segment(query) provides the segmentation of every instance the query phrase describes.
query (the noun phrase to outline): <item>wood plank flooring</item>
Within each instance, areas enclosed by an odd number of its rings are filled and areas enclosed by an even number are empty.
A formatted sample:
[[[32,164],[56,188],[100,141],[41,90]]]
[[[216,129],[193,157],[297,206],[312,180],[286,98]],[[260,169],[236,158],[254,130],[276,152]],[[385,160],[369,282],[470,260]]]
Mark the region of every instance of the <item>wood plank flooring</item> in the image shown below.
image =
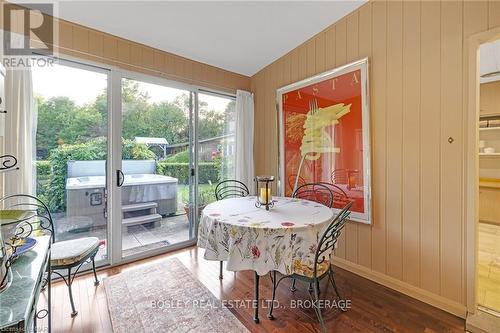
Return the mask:
[[[337,309],[324,310],[324,314],[329,332],[464,332],[464,320],[341,269],[335,268],[337,283],[344,298],[352,300],[352,308],[344,313]],[[60,282],[55,283],[53,289],[53,333],[79,332],[77,333],[112,332],[111,324],[103,284],[94,287],[92,274],[85,274],[74,280],[74,288],[75,304],[79,313],[74,319],[70,317],[70,308],[66,285]],[[253,298],[253,280],[254,276],[252,272],[241,272],[235,273],[226,271],[222,282],[218,278],[218,262],[210,262],[203,259],[196,247],[186,249],[120,266],[107,269],[98,272],[100,279],[131,269],[139,269],[143,266],[176,257],[218,298],[224,300],[248,300]],[[252,319],[253,309],[248,307],[236,307],[230,310],[251,332],[278,332],[295,333],[320,332],[313,309],[291,308],[292,300],[309,300],[307,286],[297,282],[298,291],[293,294],[289,291],[290,281],[284,280],[276,293],[281,307],[273,311],[276,319],[272,321],[267,318],[265,309],[261,309],[261,324],[255,324]],[[268,276],[261,278],[261,300],[271,299],[270,280]],[[334,295],[333,289],[322,282],[322,297],[332,299]],[[41,323],[42,329],[46,324],[46,320]],[[45,294],[41,299],[43,304]]]
[[[483,223],[479,223],[478,263],[478,304],[485,307],[500,313],[500,225]]]

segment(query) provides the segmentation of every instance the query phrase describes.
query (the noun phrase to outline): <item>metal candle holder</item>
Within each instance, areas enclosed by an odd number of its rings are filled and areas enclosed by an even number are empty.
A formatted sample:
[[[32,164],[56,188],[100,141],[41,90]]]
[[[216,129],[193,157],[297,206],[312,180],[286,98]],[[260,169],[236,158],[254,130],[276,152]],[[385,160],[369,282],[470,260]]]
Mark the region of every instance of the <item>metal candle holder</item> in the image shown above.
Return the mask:
[[[274,176],[257,176],[254,178],[256,190],[256,204],[255,202],[256,207],[260,207],[264,205],[266,208],[266,210],[268,210],[275,205],[272,199],[272,195],[270,193],[270,183],[274,181]],[[265,198],[266,198],[265,202],[261,202],[259,190],[262,190],[260,189],[265,189]],[[266,185],[264,187],[260,188],[258,184],[263,183]]]

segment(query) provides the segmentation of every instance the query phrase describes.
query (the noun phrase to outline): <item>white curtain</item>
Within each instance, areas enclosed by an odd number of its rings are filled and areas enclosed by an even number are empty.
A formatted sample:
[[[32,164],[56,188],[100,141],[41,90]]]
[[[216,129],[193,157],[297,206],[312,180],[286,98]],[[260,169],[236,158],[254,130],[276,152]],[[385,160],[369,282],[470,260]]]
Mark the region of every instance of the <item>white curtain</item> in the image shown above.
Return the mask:
[[[19,170],[10,171],[5,173],[4,177],[5,185],[4,195],[19,193],[35,195],[36,189],[35,183],[36,179],[36,169],[34,165],[36,149],[36,130],[37,120],[33,94],[32,75],[30,67],[18,68],[12,69],[7,68],[5,82],[5,97],[7,114],[5,115],[4,152],[17,157]],[[23,43],[23,36],[16,34],[11,34],[12,43]]]
[[[255,194],[254,177],[254,157],[253,153],[254,141],[254,105],[253,94],[247,91],[237,90],[236,101],[236,137],[235,141],[236,145],[235,160],[235,178],[248,186],[251,195]]]

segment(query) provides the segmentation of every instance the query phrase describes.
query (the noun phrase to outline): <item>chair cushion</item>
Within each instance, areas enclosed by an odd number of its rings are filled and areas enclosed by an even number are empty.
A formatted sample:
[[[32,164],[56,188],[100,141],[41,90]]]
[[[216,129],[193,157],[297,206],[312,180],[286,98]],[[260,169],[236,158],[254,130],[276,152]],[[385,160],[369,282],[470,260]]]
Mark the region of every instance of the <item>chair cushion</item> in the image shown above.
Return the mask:
[[[99,239],[95,237],[85,237],[87,238],[82,238],[71,240],[56,242],[52,245],[51,252],[51,266],[62,266],[75,264],[79,264],[81,260],[94,251],[99,247]]]
[[[299,260],[295,260],[294,263],[294,274],[304,276],[309,278],[313,278],[314,270],[314,264],[312,263],[305,264],[303,263]],[[319,277],[323,275],[323,274],[327,272],[330,266],[330,260],[325,259],[322,263],[317,266],[317,277]]]

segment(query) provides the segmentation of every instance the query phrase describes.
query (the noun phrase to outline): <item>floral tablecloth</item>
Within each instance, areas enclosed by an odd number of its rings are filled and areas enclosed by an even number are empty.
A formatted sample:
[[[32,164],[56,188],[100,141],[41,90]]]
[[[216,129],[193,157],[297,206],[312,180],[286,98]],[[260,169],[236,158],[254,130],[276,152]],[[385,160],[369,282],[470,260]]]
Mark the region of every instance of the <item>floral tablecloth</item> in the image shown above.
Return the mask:
[[[313,267],[315,253],[319,239],[333,217],[332,209],[315,202],[285,197],[274,197],[275,201],[274,207],[267,212],[264,207],[260,208],[255,207],[255,197],[245,197],[227,199],[211,203],[203,210],[198,232],[198,247],[205,249],[204,258],[208,260],[227,261],[226,269],[231,271],[254,270],[261,276],[273,270],[277,270],[283,274],[303,273]]]

